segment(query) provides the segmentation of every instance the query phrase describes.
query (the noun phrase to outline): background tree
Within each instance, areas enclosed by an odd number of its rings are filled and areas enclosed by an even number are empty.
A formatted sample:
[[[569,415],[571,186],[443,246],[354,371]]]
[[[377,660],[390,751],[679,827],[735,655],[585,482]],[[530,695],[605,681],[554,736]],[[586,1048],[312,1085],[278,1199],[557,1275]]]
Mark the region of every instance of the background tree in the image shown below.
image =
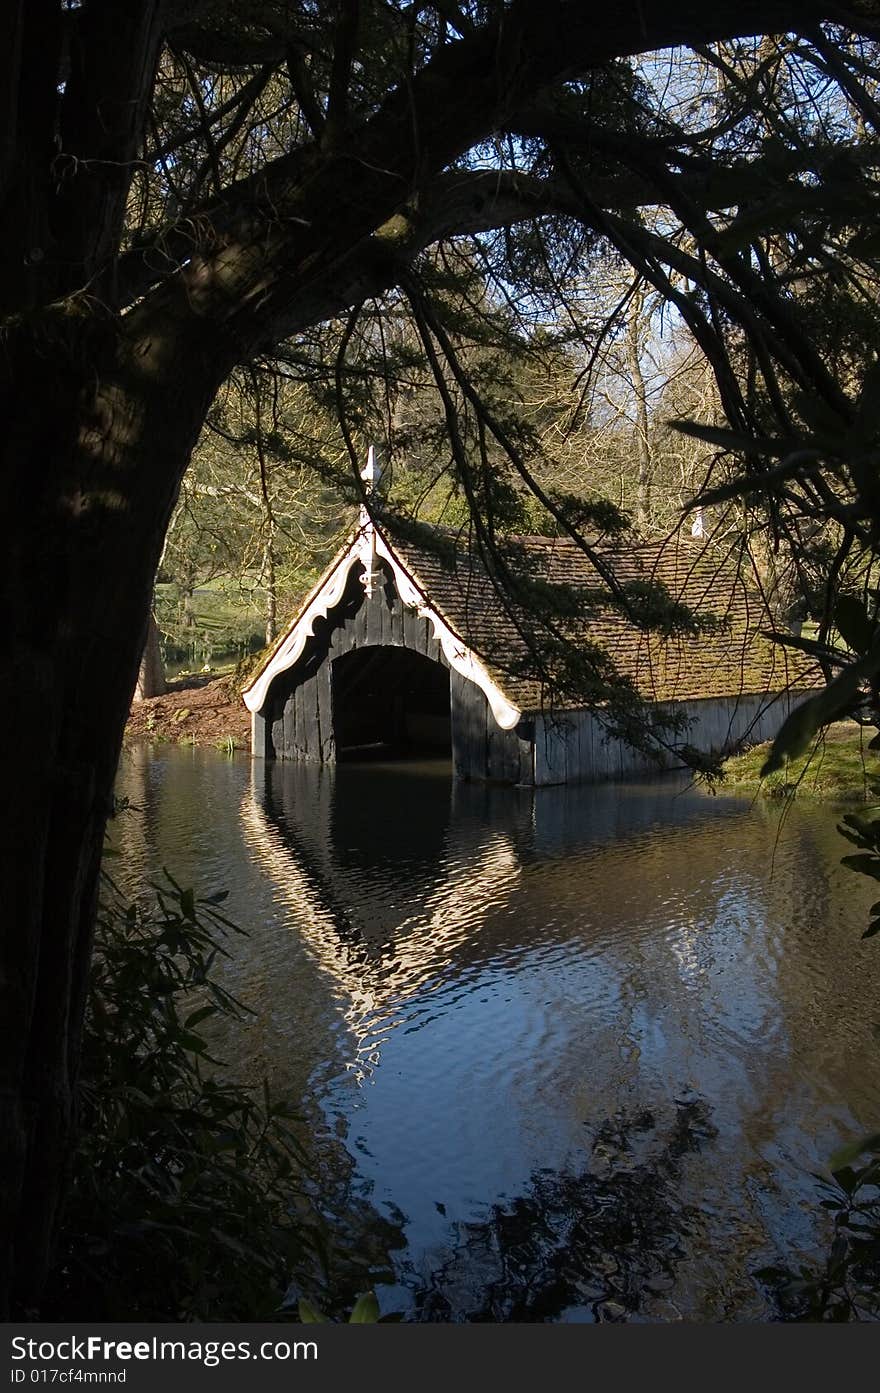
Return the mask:
[[[323,483],[322,473],[339,465],[344,446],[336,425],[306,384],[288,376],[282,365],[257,362],[232,375],[214,401],[185,477],[160,564],[158,612],[167,650],[197,665],[223,655],[240,658],[249,647],[271,643],[275,639],[279,609],[283,615],[308,590],[356,517]],[[196,615],[195,590],[203,590]]]

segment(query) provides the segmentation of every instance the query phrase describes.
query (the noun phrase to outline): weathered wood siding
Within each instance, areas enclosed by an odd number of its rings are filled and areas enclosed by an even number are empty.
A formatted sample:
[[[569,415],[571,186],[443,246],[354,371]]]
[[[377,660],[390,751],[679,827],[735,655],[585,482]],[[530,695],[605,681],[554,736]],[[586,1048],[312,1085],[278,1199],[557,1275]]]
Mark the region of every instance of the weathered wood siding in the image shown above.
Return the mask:
[[[354,568],[340,604],[326,618],[315,622],[315,635],[300,660],[274,680],[263,709],[253,717],[254,753],[263,757],[327,764],[336,761],[331,663],[344,654],[371,646],[407,648],[450,669],[429,620],[403,605],[390,578],[368,598],[360,582],[360,569]],[[481,689],[450,670],[450,717],[452,756],[456,774],[461,778],[531,782],[531,743],[498,728]]]
[[[539,786],[578,782],[596,782],[626,779],[645,772],[657,772],[657,763],[618,740],[608,737],[600,721],[591,712],[581,711],[558,716],[544,715],[535,719],[534,782]],[[792,706],[804,699],[802,695],[773,697],[753,695],[686,702],[667,708],[681,713],[691,722],[685,739],[703,753],[728,751],[744,740],[754,744],[771,739],[777,732]],[[676,760],[670,756],[664,764],[668,769],[676,766]]]
[[[459,673],[451,671],[452,750],[454,771],[459,778],[530,785],[533,781],[533,765],[531,728],[505,731],[498,726],[483,692]]]

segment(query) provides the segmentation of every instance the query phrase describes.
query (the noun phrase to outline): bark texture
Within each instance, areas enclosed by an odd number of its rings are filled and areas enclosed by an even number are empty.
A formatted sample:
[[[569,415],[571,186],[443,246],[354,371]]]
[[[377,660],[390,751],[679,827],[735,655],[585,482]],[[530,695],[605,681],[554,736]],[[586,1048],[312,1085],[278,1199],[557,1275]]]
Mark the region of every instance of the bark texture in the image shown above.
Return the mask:
[[[160,645],[159,632],[155,617],[151,610],[148,622],[147,636],[139,669],[134,698],[138,702],[165,694],[166,685]]]
[[[643,287],[639,284],[633,292],[627,312],[626,353],[628,370],[633,391],[635,416],[634,433],[635,450],[638,463],[636,514],[637,525],[644,534],[650,529],[651,510],[652,454],[647,396],[641,362],[641,356],[645,338],[644,307],[645,296]]]
[[[99,346],[73,333],[67,346],[65,372],[57,374],[47,402],[44,362],[27,341],[7,350],[5,367],[3,465],[8,505],[3,521],[2,604],[13,632],[0,692],[0,717],[22,737],[12,743],[10,781],[18,805],[3,852],[7,926],[3,947],[4,1010],[0,1014],[1,1232],[13,1240],[3,1245],[4,1279],[17,1311],[36,1313],[51,1254],[75,1116],[75,1087],[100,858],[124,724],[146,636],[154,572],[181,477],[218,380],[207,351],[173,373],[174,355],[159,378],[144,373],[130,342],[112,333]]]

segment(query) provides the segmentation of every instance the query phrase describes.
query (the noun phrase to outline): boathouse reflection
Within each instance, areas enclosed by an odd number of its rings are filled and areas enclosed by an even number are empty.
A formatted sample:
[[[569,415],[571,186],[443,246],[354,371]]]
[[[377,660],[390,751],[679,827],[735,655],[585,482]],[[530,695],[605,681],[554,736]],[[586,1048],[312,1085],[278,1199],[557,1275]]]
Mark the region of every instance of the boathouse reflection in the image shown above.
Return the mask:
[[[254,784],[241,805],[246,844],[293,912],[304,946],[320,970],[331,979],[356,1047],[349,1066],[362,1079],[377,1065],[383,1037],[394,1025],[403,1004],[444,981],[490,910],[502,908],[515,889],[520,872],[516,849],[515,823],[532,809],[506,794],[510,817],[486,821],[484,836],[473,837],[474,809],[465,789],[455,787],[443,773],[426,778],[408,765],[405,771],[370,769],[368,780],[359,771],[254,764]]]
[[[563,791],[504,788],[453,781],[444,763],[322,767],[254,762],[251,786],[242,800],[241,815],[247,847],[291,912],[304,948],[328,982],[354,1042],[348,1066],[361,1081],[376,1068],[385,1036],[404,1018],[429,1011],[431,994],[447,982],[475,977],[490,962],[522,948],[516,905],[521,878],[530,864],[566,856],[622,833],[635,834],[657,822],[691,823],[702,807],[699,799],[675,797],[676,785],[665,781],[622,802],[619,790],[588,787]]]

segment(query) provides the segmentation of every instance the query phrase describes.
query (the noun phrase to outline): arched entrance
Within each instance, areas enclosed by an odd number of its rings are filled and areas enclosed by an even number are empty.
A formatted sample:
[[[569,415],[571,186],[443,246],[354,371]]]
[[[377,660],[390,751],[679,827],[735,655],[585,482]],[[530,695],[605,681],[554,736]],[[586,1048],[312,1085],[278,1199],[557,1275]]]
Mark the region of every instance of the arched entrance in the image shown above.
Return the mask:
[[[451,755],[449,670],[442,664],[407,648],[375,645],[359,647],[334,659],[331,666],[333,726],[337,759],[354,759],[374,756],[397,758]]]

